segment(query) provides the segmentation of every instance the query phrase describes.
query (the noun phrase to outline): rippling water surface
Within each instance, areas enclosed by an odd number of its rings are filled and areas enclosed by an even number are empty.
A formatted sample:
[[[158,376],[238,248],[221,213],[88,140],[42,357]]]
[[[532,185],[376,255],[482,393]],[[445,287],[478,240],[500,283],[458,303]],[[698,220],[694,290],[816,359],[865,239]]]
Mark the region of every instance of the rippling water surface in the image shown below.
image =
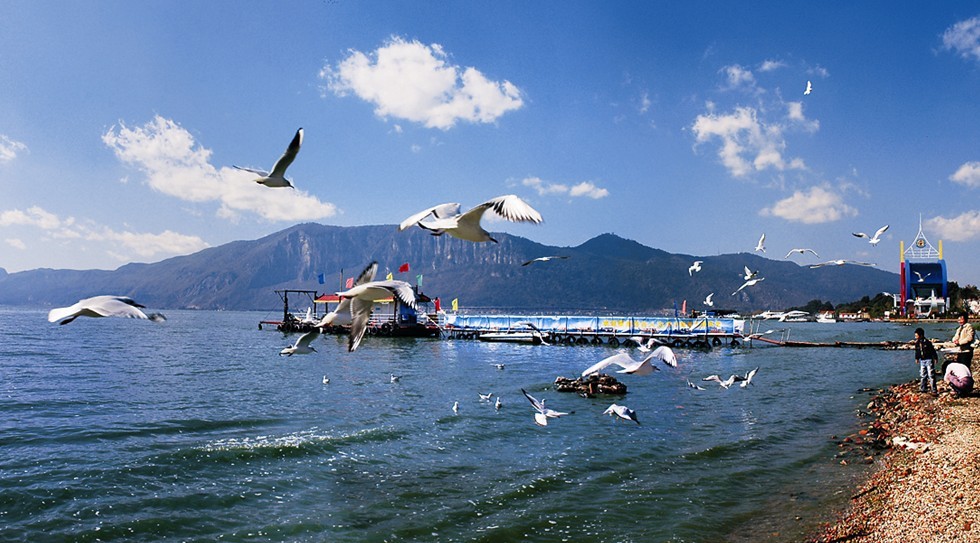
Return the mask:
[[[549,389],[556,376],[573,376],[614,351],[607,347],[523,346],[456,340],[367,338],[358,351],[347,354],[344,339],[327,335],[315,342],[318,354],[279,358],[278,351],[296,339],[256,327],[263,313],[171,311],[163,324],[123,319],[80,319],[64,327],[47,323],[45,311],[0,307],[0,541],[544,541],[609,542],[758,540],[764,537],[792,541],[793,518],[811,516],[846,492],[857,469],[839,466],[833,437],[855,430],[868,395],[856,391],[914,379],[918,372],[910,352],[861,349],[719,348],[707,353],[679,351],[680,365],[646,377],[622,376],[630,391],[626,397],[587,399]],[[886,323],[792,325],[792,339],[870,341],[911,339],[911,328]],[[684,384],[710,374],[743,373],[759,365],[754,386],[725,390],[710,382],[699,392]],[[538,428],[520,388],[571,414]],[[637,410],[642,426],[613,419],[600,413],[614,400]],[[503,399],[500,411],[477,396],[489,391]],[[953,325],[936,325],[929,335],[944,338]]]

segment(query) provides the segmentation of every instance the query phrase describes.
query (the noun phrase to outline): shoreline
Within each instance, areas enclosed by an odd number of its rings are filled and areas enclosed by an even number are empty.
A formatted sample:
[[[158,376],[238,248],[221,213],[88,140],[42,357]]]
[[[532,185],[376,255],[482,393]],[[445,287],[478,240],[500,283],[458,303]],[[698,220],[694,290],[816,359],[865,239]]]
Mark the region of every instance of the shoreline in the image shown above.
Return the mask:
[[[938,381],[939,395],[919,394],[917,380],[892,386],[872,396],[867,408],[872,417],[862,430],[840,442],[842,451],[866,450],[874,465],[858,489],[854,489],[844,509],[831,512],[828,518],[837,518],[818,527],[806,540],[810,543],[882,543],[919,541],[940,542],[951,541],[980,543],[980,493],[974,488],[980,474],[980,398],[976,391],[968,397],[954,399],[946,382]],[[850,455],[841,454],[844,464]],[[978,367],[976,354],[973,367]]]

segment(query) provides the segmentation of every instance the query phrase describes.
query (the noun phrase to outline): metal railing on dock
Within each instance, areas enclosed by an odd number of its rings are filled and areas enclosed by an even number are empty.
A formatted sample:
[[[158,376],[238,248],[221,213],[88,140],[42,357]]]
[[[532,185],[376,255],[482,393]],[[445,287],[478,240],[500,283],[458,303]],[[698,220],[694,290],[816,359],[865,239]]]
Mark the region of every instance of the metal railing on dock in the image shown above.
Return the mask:
[[[549,343],[571,345],[609,345],[615,347],[642,339],[655,338],[665,344],[677,347],[693,347],[730,345],[737,346],[743,338],[744,320],[728,318],[704,317],[693,318],[592,316],[477,315],[445,314],[440,316],[440,323],[444,336],[455,339],[478,339],[480,334],[527,331],[527,322],[546,336]]]

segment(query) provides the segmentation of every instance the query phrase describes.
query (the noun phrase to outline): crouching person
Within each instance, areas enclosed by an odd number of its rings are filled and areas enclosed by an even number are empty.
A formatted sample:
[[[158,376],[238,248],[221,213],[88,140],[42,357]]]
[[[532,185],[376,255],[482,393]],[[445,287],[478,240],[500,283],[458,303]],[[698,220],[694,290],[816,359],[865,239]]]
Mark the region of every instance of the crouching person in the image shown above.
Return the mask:
[[[969,395],[972,391],[974,386],[974,380],[970,368],[963,364],[956,362],[952,362],[947,365],[944,381],[948,383],[952,389],[954,397],[961,397]]]

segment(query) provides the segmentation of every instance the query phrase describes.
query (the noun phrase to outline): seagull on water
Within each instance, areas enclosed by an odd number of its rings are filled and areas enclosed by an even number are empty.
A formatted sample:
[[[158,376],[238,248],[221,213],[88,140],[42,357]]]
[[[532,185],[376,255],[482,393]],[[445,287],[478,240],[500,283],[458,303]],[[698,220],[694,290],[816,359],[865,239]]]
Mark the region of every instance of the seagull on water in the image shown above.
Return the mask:
[[[149,320],[156,322],[161,322],[167,319],[162,314],[154,313],[148,315],[141,310],[144,306],[136,302],[131,298],[126,296],[102,295],[83,299],[68,307],[54,308],[48,312],[48,322],[60,321],[60,325],[68,324],[80,316],[91,317],[122,317]]]
[[[322,379],[322,383],[325,384],[329,384],[330,380],[329,379],[325,374]]]
[[[390,383],[397,383],[400,379],[401,377],[394,374],[390,374]]]
[[[704,262],[699,260],[698,261],[694,261],[692,265],[689,267],[688,272],[689,270],[689,275],[692,276],[694,272],[700,272],[701,270],[701,264]]]
[[[854,265],[874,267],[876,264],[843,259],[838,259],[811,265],[808,267],[812,269],[821,267],[834,265],[835,266],[841,266],[846,264],[850,264]]]
[[[455,401],[452,407],[453,412],[457,414],[458,414],[459,408],[459,402],[457,401]]]
[[[793,253],[797,253],[804,254],[808,252],[812,253],[815,256],[819,258],[819,256],[814,250],[807,248],[796,248],[789,251],[784,258],[789,258]]]
[[[703,303],[708,306],[711,307],[715,304],[712,300],[714,293],[710,293],[705,299]]]
[[[416,299],[414,291],[409,283],[398,280],[373,281],[377,268],[377,262],[372,262],[358,277],[353,288],[335,294],[342,299],[336,309],[325,316],[316,326],[323,327],[331,324],[342,312],[349,311],[351,316],[351,327],[348,347],[350,353],[356,350],[365,335],[375,300],[395,297],[403,305],[416,309]]]
[[[812,91],[812,84],[810,80],[808,80],[806,84],[806,89],[805,87],[804,95],[810,95]]]
[[[434,235],[441,235],[445,233],[457,238],[474,242],[498,242],[479,224],[486,210],[490,210],[508,221],[541,223],[543,219],[540,213],[516,195],[506,195],[491,199],[471,209],[465,213],[459,214],[460,204],[456,203],[441,204],[424,210],[405,219],[399,226],[399,232],[415,225],[429,231]],[[431,219],[425,220],[431,215]]]
[[[547,426],[549,418],[557,418],[571,413],[559,412],[546,407],[545,404],[545,400],[539,400],[530,395],[523,389],[521,389],[522,392],[537,412],[534,415],[535,423],[541,426]]]
[[[522,266],[527,266],[533,263],[538,262],[547,262],[551,260],[560,259],[568,259],[568,256],[545,256],[539,257],[527,261],[523,263],[522,262]]]
[[[494,363],[491,365],[493,365],[499,370],[503,370],[505,367],[505,365],[501,363]]]
[[[858,232],[852,233],[853,236],[861,238],[869,238],[869,242],[872,246],[876,246],[881,240],[881,236],[884,232],[888,230],[889,225],[884,225],[875,232],[873,236],[869,236],[869,235],[863,232]]]
[[[918,276],[918,280],[917,282],[921,283],[925,281],[925,279],[932,275],[930,274],[932,273],[928,273],[924,275],[917,271],[912,271]]]
[[[763,233],[760,238],[754,250],[756,252],[760,251],[764,253],[766,252],[765,249],[764,245],[765,241],[765,234]]]
[[[478,393],[479,396],[482,402],[483,401],[489,402],[493,396],[493,392],[491,392],[486,394],[480,393]]]
[[[754,278],[746,281],[734,292],[732,293],[732,297],[740,291],[750,286],[753,286],[759,282],[764,280],[766,278]]]
[[[633,359],[625,352],[619,352],[600,361],[582,372],[582,376],[584,377],[593,373],[597,373],[611,365],[617,365],[623,368],[616,373],[621,373],[639,375],[649,375],[655,371],[659,371],[659,368],[653,365],[651,361],[657,359],[672,367],[677,367],[677,359],[670,347],[662,346],[655,349],[651,352],[643,359],[638,361]]]
[[[271,173],[263,170],[234,166],[237,169],[250,172],[260,176],[254,182],[270,187],[276,188],[287,187],[294,188],[290,181],[285,178],[286,169],[289,167],[296,157],[301,147],[303,136],[303,128],[299,128],[295,134],[291,142],[284,153],[276,162]]]
[[[279,354],[281,356],[291,356],[294,354],[309,354],[317,351],[310,344],[319,334],[319,330],[315,328],[314,329],[301,335],[293,345],[282,349]]]
[[[494,405],[495,409],[499,410],[502,406],[503,405],[501,400],[499,396],[498,396]]]
[[[604,416],[606,414],[635,422],[639,425],[640,424],[634,410],[627,407],[628,406],[623,406],[613,403],[603,412]]]

